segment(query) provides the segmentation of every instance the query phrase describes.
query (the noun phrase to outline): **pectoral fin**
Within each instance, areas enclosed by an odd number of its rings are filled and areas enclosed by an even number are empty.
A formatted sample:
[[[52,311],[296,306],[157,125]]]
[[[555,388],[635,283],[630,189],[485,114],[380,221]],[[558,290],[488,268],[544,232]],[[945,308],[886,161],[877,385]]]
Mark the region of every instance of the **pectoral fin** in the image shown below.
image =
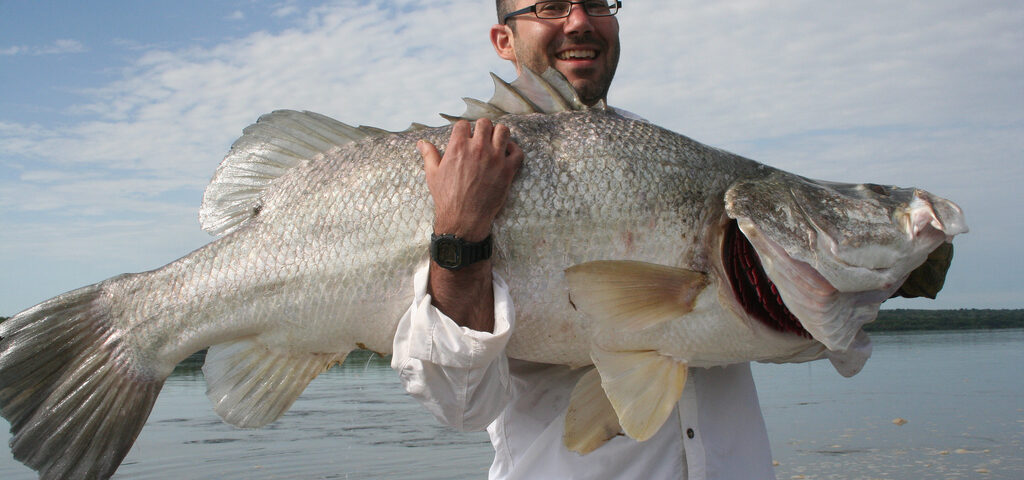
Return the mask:
[[[605,327],[632,329],[643,329],[671,319],[678,318],[692,311],[697,297],[708,283],[705,273],[648,263],[631,261],[595,261],[572,266],[565,272],[570,294],[570,299],[575,306]]]
[[[635,440],[642,441],[649,439],[661,428],[681,396],[687,377],[687,365],[672,358],[653,351],[615,352],[594,349],[591,354],[602,381],[602,386],[626,434]]]
[[[618,434],[622,431],[618,418],[601,385],[600,378],[597,369],[592,369],[579,380],[574,388],[566,415],[563,441],[568,449],[585,455],[596,449]]]

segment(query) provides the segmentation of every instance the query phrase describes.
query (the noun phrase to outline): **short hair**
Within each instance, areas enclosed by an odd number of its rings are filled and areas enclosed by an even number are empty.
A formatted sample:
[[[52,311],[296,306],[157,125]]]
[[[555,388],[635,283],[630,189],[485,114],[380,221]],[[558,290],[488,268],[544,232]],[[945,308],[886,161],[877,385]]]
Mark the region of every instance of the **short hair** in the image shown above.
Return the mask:
[[[515,0],[496,0],[496,4],[497,18],[499,24],[503,23],[504,17],[508,14],[512,12],[515,5]]]

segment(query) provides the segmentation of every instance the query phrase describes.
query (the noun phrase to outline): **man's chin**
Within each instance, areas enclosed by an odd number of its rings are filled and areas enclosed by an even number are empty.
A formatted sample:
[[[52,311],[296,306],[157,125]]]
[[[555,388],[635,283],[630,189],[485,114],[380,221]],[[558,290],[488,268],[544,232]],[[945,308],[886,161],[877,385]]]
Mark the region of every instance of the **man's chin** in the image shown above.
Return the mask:
[[[583,102],[588,105],[592,105],[606,96],[608,90],[607,85],[603,85],[599,82],[591,79],[575,79],[569,81],[576,91]]]
[[[583,102],[588,105],[592,105],[605,98],[611,81],[611,75],[601,75],[601,69],[591,65],[586,66],[578,65],[569,65],[565,62],[554,61],[549,66],[554,68],[562,74],[574,88]],[[549,67],[545,66],[536,73],[541,73]],[[606,81],[601,80],[604,77],[608,77]]]

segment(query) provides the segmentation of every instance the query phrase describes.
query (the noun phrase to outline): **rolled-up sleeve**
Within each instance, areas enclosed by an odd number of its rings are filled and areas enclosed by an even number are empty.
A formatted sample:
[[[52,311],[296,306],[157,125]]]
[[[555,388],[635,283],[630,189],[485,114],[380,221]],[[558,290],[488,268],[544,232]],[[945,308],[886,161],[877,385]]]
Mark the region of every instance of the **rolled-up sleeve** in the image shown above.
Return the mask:
[[[507,285],[497,274],[493,274],[494,308],[494,333],[476,331],[459,325],[432,305],[431,296],[426,293],[430,265],[425,264],[417,272],[414,278],[415,297],[412,304],[399,323],[393,345],[392,368],[397,371],[407,392],[423,404],[442,423],[463,431],[483,430],[501,413],[512,398],[511,386],[505,349],[514,324],[514,312]]]

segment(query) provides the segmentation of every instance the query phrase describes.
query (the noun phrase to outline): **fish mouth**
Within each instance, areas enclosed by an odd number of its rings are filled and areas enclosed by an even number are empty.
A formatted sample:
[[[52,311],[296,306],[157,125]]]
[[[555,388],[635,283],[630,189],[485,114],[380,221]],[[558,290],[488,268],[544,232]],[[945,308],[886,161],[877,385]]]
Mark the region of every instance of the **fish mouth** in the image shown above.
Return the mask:
[[[777,288],[767,275],[753,246],[741,231],[736,221],[732,220],[726,225],[722,245],[722,257],[724,269],[736,299],[750,317],[777,332],[796,335],[808,339],[813,337],[784,303]]]

